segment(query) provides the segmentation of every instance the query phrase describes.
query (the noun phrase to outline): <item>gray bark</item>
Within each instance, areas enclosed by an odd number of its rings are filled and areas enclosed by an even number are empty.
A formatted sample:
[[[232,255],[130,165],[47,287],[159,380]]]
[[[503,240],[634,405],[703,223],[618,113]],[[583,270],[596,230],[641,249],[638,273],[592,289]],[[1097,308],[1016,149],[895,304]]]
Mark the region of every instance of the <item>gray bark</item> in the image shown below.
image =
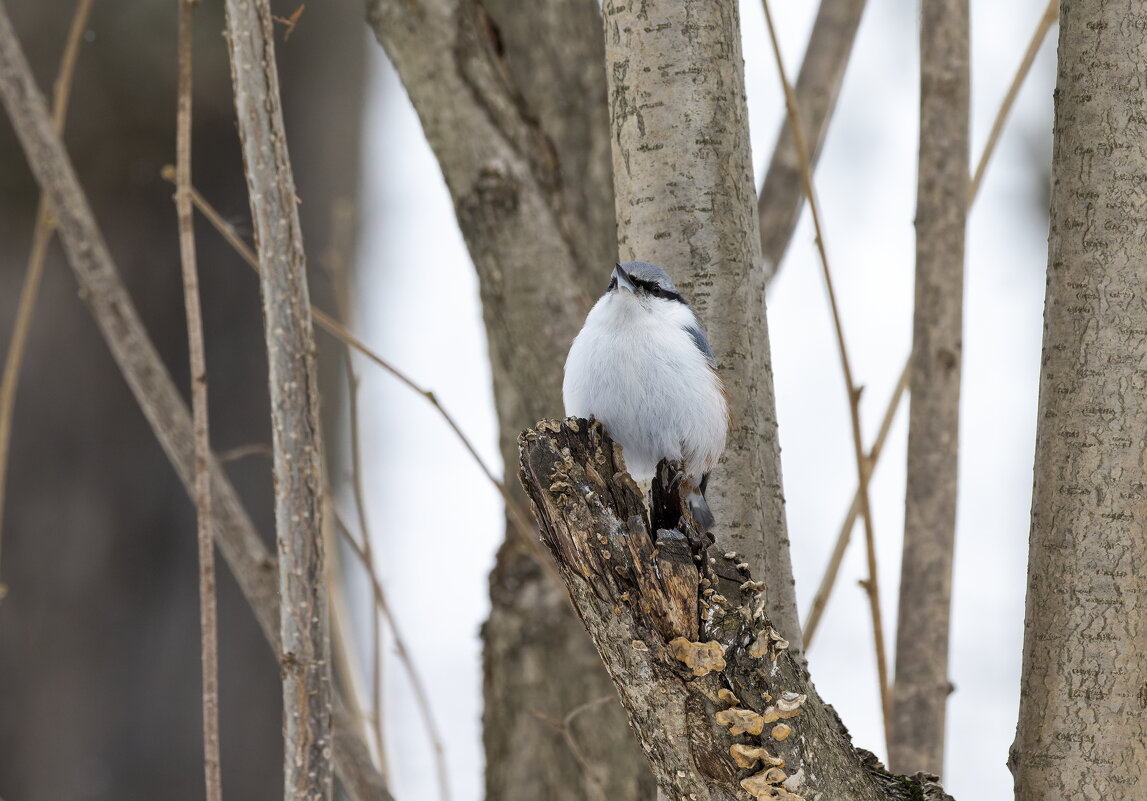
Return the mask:
[[[723,550],[739,552],[768,586],[769,612],[797,654],[801,649],[785,517],[764,296],[765,275],[761,261],[745,97],[739,17],[736,2],[704,0],[630,2],[612,1],[604,7],[619,246],[622,258],[654,262],[665,268],[695,309],[708,333],[728,395],[732,421],[727,448],[708,486],[708,499],[718,521],[715,533]]]
[[[513,477],[518,433],[534,421],[562,410],[561,383],[565,355],[592,302],[603,289],[616,254],[599,18],[593,0],[569,0],[523,9],[503,1],[481,4],[466,0],[423,0],[414,14],[405,0],[366,0],[368,20],[406,87],[454,201],[457,219],[478,275],[507,477]],[[501,801],[567,800],[595,797],[594,780],[579,766],[561,732],[536,718],[534,710],[555,719],[614,690],[562,592],[537,564],[538,553],[512,534],[501,548],[490,582],[492,610],[484,630],[484,733],[487,797]],[[575,718],[575,735],[610,801],[652,798],[654,784],[616,704],[599,705]],[[512,481],[506,481],[513,498],[525,500]]]
[[[825,140],[866,0],[821,0],[794,91],[809,150],[810,167],[815,169]],[[779,268],[798,222],[805,198],[799,158],[791,126],[785,121],[781,126],[769,165],[758,197],[758,213],[763,265],[767,280],[771,280]]]
[[[1142,366],[1147,362],[1147,260],[1143,259],[1147,202],[1142,182],[1147,170],[1147,118],[1141,82],[1147,63],[1143,50],[1147,11],[1139,4],[1080,0],[1062,3],[1055,113],[1051,219],[1037,431],[1019,725],[1011,760],[1018,801],[1065,797],[1125,801],[1144,798],[1144,767],[1147,763],[1147,635],[1144,612],[1147,601],[1147,512],[1143,454],[1147,447],[1147,403]]]
[[[598,423],[543,421],[522,435],[521,475],[541,526],[543,541],[553,554],[570,595],[613,678],[627,713],[666,798],[700,801],[742,801],[746,798],[848,800],[949,798],[929,777],[892,777],[869,754],[855,750],[834,711],[819,698],[806,671],[773,626],[766,611],[765,591],[744,566],[719,556],[693,528],[676,528],[686,513],[671,470],[664,462],[654,483],[652,508],[647,512],[641,493],[622,468],[621,454]],[[763,748],[775,762],[742,767],[745,749]]]
[[[322,520],[324,493],[316,352],[296,191],[285,138],[274,46],[274,25],[268,0],[230,0],[226,2],[228,40],[239,130],[259,258],[266,346],[268,357],[274,463],[276,535],[279,560],[281,655],[284,708],[284,790],[287,801],[328,801],[333,790],[331,654]]]
[[[963,264],[968,188],[969,136],[969,21],[967,0],[924,0],[920,28],[921,84],[914,325],[911,364],[905,524],[898,615],[896,662],[888,737],[889,763],[894,771],[921,770],[940,775],[943,765],[946,704],[950,689],[948,674],[949,617],[957,493],[959,410],[962,351]]]

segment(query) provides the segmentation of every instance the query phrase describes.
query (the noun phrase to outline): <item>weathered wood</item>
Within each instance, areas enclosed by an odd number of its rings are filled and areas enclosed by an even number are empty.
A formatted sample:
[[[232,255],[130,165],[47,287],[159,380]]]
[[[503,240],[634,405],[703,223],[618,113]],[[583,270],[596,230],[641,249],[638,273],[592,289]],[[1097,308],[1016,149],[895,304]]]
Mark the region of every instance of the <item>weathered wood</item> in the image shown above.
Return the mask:
[[[665,796],[702,801],[789,798],[859,801],[917,798],[946,799],[942,789],[927,776],[897,777],[885,772],[872,756],[854,748],[834,711],[818,697],[806,670],[794,659],[765,612],[765,587],[752,579],[735,554],[719,555],[696,530],[684,504],[673,493],[675,470],[663,462],[654,485],[653,513],[647,513],[639,491],[626,471],[619,450],[598,423],[574,420],[543,421],[520,436],[522,482],[533,504],[545,545],[553,555],[570,595],[607,668]]]

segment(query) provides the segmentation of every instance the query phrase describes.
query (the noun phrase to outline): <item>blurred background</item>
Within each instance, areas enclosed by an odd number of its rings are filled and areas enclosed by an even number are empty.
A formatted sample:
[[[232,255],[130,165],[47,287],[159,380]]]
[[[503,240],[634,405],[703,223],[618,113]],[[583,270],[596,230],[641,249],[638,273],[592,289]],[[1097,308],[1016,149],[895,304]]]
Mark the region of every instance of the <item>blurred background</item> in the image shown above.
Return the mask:
[[[0,604],[0,799],[202,798],[195,511],[123,382],[77,293],[59,244],[52,245],[17,399],[0,565],[9,593]],[[501,466],[478,290],[445,186],[401,85],[367,28],[357,0],[308,5],[287,41],[277,41],[283,98],[315,305],[332,311],[348,298],[352,331],[439,398],[499,475]],[[1021,93],[968,221],[961,454],[945,786],[955,798],[1006,799],[1013,794],[1005,762],[1016,719],[1046,244],[1055,28]],[[454,799],[482,797],[480,626],[489,607],[487,575],[504,532],[501,499],[425,400],[357,357],[366,511],[382,581],[443,730]],[[917,2],[870,0],[816,176],[827,244],[856,378],[865,385],[861,421],[870,444],[909,352],[912,324],[918,89]],[[186,338],[172,190],[159,171],[174,159],[176,9],[173,0],[97,0],[81,51],[65,141],[145,323],[179,386],[187,393]],[[847,401],[807,212],[767,297],[794,573],[803,619],[856,486]],[[197,219],[214,447],[220,452],[270,441],[258,282],[217,234]],[[225,567],[219,563],[223,791],[232,798],[267,799],[281,796],[280,692],[277,666]],[[808,658],[813,678],[861,746],[884,755],[870,624],[858,580],[866,574],[858,532]],[[202,3],[196,15],[194,178],[197,188],[248,236],[249,216],[218,4]],[[972,1],[972,164],[976,159],[1045,4],[1044,0]],[[39,195],[6,118],[0,125],[0,347],[8,346]],[[436,797],[432,754],[389,632],[382,642],[386,750],[392,791],[399,800]],[[891,665],[903,518],[906,416],[901,407],[871,487]],[[760,3],[745,0],[742,21],[754,165],[762,177],[783,117],[782,97]],[[348,402],[338,346],[319,333],[330,480],[345,518],[351,514]],[[9,10],[42,89],[49,93],[73,8],[70,0],[9,0]],[[254,454],[227,465],[264,537],[273,540],[269,460]],[[787,69],[795,76],[816,9],[814,0],[796,0],[773,7]],[[370,590],[359,569],[343,561],[362,690],[370,671]],[[444,507],[432,492],[439,485],[467,488],[465,501]],[[338,230],[348,207],[357,221],[352,240]],[[274,1],[275,12],[287,18],[299,3]]]

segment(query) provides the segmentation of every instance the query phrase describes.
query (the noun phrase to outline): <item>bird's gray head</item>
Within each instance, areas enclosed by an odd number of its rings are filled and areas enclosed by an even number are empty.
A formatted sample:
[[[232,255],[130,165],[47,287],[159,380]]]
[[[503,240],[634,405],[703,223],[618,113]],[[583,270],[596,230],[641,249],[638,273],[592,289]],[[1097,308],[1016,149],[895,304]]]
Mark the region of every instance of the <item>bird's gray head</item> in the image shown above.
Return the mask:
[[[684,303],[682,296],[663,269],[655,265],[644,262],[626,262],[615,265],[607,292],[629,291],[639,298],[658,298],[670,301]]]

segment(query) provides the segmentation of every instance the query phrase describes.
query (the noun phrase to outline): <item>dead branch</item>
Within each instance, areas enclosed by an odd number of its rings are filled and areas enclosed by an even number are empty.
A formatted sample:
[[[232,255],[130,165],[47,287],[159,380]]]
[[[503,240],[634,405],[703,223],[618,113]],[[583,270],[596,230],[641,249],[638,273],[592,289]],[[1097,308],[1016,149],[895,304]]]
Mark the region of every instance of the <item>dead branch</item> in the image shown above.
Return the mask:
[[[225,3],[229,50],[238,123],[259,258],[265,337],[268,359],[274,457],[276,534],[280,568],[279,573],[285,751],[284,760],[286,798],[302,801],[329,801],[332,793],[331,742],[332,697],[329,629],[322,522],[323,508],[322,449],[316,352],[297,199],[283,124],[269,0],[229,0]]]
[[[206,801],[222,801],[219,725],[218,648],[214,549],[211,532],[212,509],[207,375],[193,223],[193,209],[190,197],[192,136],[192,25],[196,0],[180,0],[178,17],[177,176],[175,203],[177,212],[189,351],[193,415],[194,455],[194,481],[197,521],[202,677],[202,703]]]
[[[624,468],[620,452],[597,423],[573,420],[543,421],[520,436],[522,482],[533,503],[544,541],[553,556],[571,597],[611,675],[663,792],[670,798],[694,798],[703,801],[744,800],[746,791],[757,799],[821,798],[825,801],[873,801],[877,799],[948,798],[928,777],[895,777],[882,770],[871,755],[854,749],[840,720],[819,697],[806,672],[772,624],[765,610],[765,589],[733,555],[720,557],[696,531],[676,490],[675,471],[663,462],[654,485],[652,511],[647,513],[641,494]]]
[[[133,394],[188,492],[193,495],[194,449],[191,416],[151,342],[128,295],[58,135],[54,133],[47,110],[9,20],[4,0],[0,0],[0,96],[38,183],[48,200],[81,293]],[[275,561],[267,551],[237,495],[215,459],[211,459],[214,537],[271,646],[279,653],[279,618]],[[336,696],[334,708],[336,771],[355,801],[391,799],[341,698]]]
[[[815,168],[828,130],[866,0],[821,0],[795,87],[796,104],[808,136],[808,157],[811,168]],[[804,198],[801,162],[790,125],[782,124],[758,198],[758,210],[762,255],[769,280],[780,267],[798,221]]]

